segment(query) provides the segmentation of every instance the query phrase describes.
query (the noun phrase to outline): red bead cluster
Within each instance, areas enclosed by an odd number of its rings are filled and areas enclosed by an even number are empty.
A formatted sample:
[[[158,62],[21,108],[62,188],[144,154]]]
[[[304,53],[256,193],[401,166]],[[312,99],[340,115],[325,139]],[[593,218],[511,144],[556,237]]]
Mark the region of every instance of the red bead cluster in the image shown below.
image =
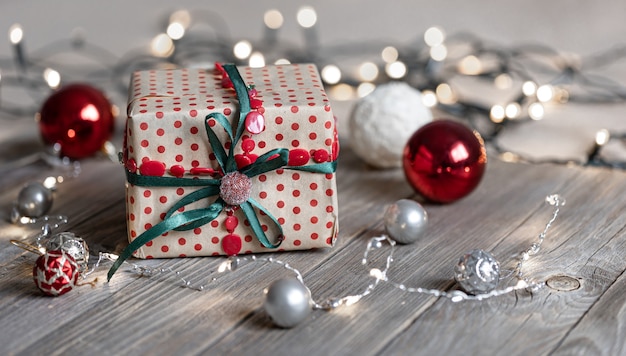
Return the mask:
[[[242,248],[242,244],[241,237],[233,232],[238,225],[239,222],[237,217],[233,215],[233,210],[228,212],[228,216],[224,222],[224,226],[228,233],[222,240],[221,244],[223,250],[226,255],[232,256],[236,255],[240,252]]]
[[[252,134],[259,134],[265,130],[265,118],[263,115],[264,109],[262,106],[262,101],[256,97],[258,94],[257,90],[251,85],[248,90],[248,93],[250,101],[250,105],[252,110],[246,115],[245,122],[245,126],[248,132]]]
[[[243,154],[238,154],[234,155],[234,156],[238,169],[240,169],[251,164],[255,162],[258,157],[258,155],[250,153],[256,148],[256,143],[251,138],[245,137],[242,141],[241,146],[244,152]]]
[[[251,110],[246,116],[244,124],[247,131],[252,135],[259,134],[265,130],[265,119],[264,115],[265,110],[263,106],[263,101],[258,98],[258,92],[253,85],[248,85],[248,94]],[[240,169],[255,162],[258,157],[258,155],[250,153],[255,149],[256,145],[252,137],[244,136],[241,142],[241,146],[244,153],[242,154],[237,154],[234,156],[238,169]],[[221,64],[217,63],[215,65],[216,70],[219,71],[222,76],[221,83],[223,88],[233,88],[233,84],[227,73],[224,69]]]
[[[258,98],[258,92],[252,84],[248,88],[248,94],[251,110],[246,116],[244,124],[247,131],[254,135],[263,132],[265,129],[265,118],[263,114],[266,111],[263,107],[263,101]],[[233,88],[233,84],[227,73],[220,63],[216,63],[215,66],[222,76],[221,83],[224,88]]]

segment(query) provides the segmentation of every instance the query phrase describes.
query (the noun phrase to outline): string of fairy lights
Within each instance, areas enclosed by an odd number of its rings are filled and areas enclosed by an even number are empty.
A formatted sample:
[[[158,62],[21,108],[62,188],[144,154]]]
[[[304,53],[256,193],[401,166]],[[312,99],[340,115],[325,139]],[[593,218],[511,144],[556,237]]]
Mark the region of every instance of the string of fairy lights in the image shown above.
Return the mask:
[[[496,139],[506,126],[529,120],[540,120],[549,117],[549,107],[571,103],[602,104],[626,102],[626,86],[607,75],[598,74],[604,69],[626,58],[626,45],[583,58],[540,45],[524,45],[509,47],[489,43],[468,33],[448,35],[440,27],[430,27],[415,40],[404,45],[367,42],[327,46],[320,43],[317,31],[317,13],[313,7],[305,6],[297,11],[296,20],[303,33],[303,43],[296,44],[281,40],[278,35],[286,20],[280,10],[272,9],[263,14],[265,30],[260,40],[234,39],[230,36],[226,22],[215,12],[179,10],[171,14],[163,30],[152,39],[148,51],[135,51],[119,56],[86,41],[81,31],[75,31],[70,38],[53,43],[32,53],[25,51],[26,31],[18,24],[11,25],[8,33],[13,53],[12,58],[0,58],[0,118],[6,120],[35,115],[42,101],[55,89],[74,80],[90,82],[124,97],[127,91],[128,78],[133,71],[155,68],[194,67],[212,67],[215,62],[228,62],[255,67],[276,64],[311,62],[317,65],[332,101],[353,100],[370,94],[378,85],[391,81],[404,81],[421,91],[424,106],[438,109],[465,120],[482,135],[489,147],[506,160],[525,160],[519,155],[500,148]],[[623,141],[626,136],[622,133],[600,130],[584,164],[626,169],[626,162],[606,160],[601,154],[602,147],[612,140]],[[501,92],[499,96],[509,98],[489,105],[461,94],[462,87],[467,80]],[[33,99],[29,102],[6,100],[2,92],[9,89],[25,91]],[[92,61],[82,66],[68,65],[60,54],[77,54]],[[553,161],[553,163],[572,163],[568,161]]]

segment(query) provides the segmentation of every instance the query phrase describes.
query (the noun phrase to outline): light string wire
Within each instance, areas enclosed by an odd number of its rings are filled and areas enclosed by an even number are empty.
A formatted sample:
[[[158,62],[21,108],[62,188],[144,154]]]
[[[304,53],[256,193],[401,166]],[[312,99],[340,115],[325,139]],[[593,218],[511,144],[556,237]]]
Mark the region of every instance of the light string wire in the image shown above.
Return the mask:
[[[552,226],[560,212],[560,208],[565,204],[565,200],[559,194],[553,194],[546,197],[545,202],[554,207],[550,218],[542,231],[529,247],[518,254],[518,260],[515,268],[508,276],[514,276],[517,281],[485,293],[477,294],[469,294],[461,290],[447,291],[443,290],[408,286],[390,279],[388,273],[394,261],[394,253],[396,242],[386,235],[374,237],[369,240],[360,263],[365,267],[371,263],[370,254],[388,244],[389,248],[383,269],[371,268],[368,275],[374,279],[361,292],[340,297],[332,297],[319,302],[312,300],[313,309],[324,310],[332,310],[340,307],[354,304],[370,294],[383,282],[403,292],[414,293],[446,298],[453,302],[470,301],[479,301],[522,290],[533,292],[538,290],[544,286],[546,282],[533,280],[524,276],[523,271],[523,263],[539,252],[549,230]],[[277,265],[294,274],[295,278],[306,286],[302,273],[288,263],[272,257],[259,257],[252,255],[245,257],[230,257],[219,265],[216,270],[209,271],[210,280],[204,284],[194,284],[189,278],[184,276],[181,272],[169,267],[148,267],[126,261],[124,263],[130,265],[133,272],[140,276],[151,277],[159,275],[170,275],[176,278],[181,282],[183,287],[199,291],[207,290],[207,284],[217,280],[216,275],[231,272],[239,271],[242,267],[254,265]],[[100,253],[100,256],[92,271],[98,267],[102,260],[115,261],[117,255]],[[507,279],[506,275],[500,281]]]
[[[0,102],[0,119],[19,118],[35,114],[41,101],[64,82],[78,79],[109,88],[124,98],[128,89],[128,78],[134,70],[173,68],[192,66],[212,66],[216,61],[261,66],[267,63],[290,63],[311,62],[321,68],[322,79],[334,101],[364,96],[378,85],[394,80],[401,80],[422,91],[426,106],[436,107],[469,123],[499,155],[506,159],[540,164],[547,160],[526,158],[520,154],[502,149],[496,139],[506,127],[523,121],[543,119],[546,114],[546,104],[573,102],[588,104],[622,103],[626,101],[626,86],[608,74],[599,74],[626,58],[626,44],[584,57],[562,53],[550,47],[537,44],[506,46],[489,43],[470,33],[463,32],[447,36],[441,28],[432,27],[406,44],[375,42],[360,42],[338,45],[322,45],[318,40],[314,9],[306,8],[307,17],[298,13],[298,23],[302,27],[303,45],[277,39],[284,19],[278,10],[270,10],[264,15],[266,30],[262,38],[255,42],[232,38],[226,22],[217,13],[203,10],[195,11],[180,10],[170,15],[166,31],[153,38],[149,52],[137,49],[120,56],[87,41],[79,31],[68,40],[60,40],[29,54],[25,49],[24,30],[18,25],[11,26],[9,35],[13,50],[13,58],[0,58],[0,91],[14,88],[24,90],[31,98],[33,103],[15,107],[5,101]],[[510,102],[490,106],[458,95],[457,78],[467,78],[517,93]],[[598,140],[583,164],[626,169],[626,162],[604,159],[600,149],[610,140],[623,141],[626,133],[602,131],[604,139]],[[79,65],[67,65],[67,54],[77,55],[91,62]],[[570,160],[548,160],[558,164],[571,164]]]

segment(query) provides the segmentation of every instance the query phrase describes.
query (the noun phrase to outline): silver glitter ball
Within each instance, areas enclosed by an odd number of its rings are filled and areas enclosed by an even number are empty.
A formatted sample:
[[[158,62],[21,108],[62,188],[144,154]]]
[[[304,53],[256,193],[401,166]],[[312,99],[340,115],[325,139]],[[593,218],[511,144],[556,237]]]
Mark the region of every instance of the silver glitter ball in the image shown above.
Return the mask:
[[[488,293],[495,289],[498,284],[500,276],[500,267],[498,261],[489,253],[483,250],[477,249],[470,251],[461,257],[455,268],[455,280],[466,292],[474,295]]]
[[[86,272],[88,268],[89,252],[88,246],[83,239],[70,232],[62,232],[52,236],[46,241],[45,246],[48,251],[61,250],[74,258],[79,267],[79,273],[83,273]]]
[[[413,243],[423,236],[427,228],[428,222],[428,218],[426,210],[418,203],[412,200],[406,199],[401,199],[388,207],[384,216],[384,221],[385,229],[390,237],[397,242],[403,244]]]
[[[295,326],[306,318],[311,311],[312,307],[310,292],[307,287],[298,280],[294,278],[285,278],[273,282],[267,290],[264,306],[267,313],[276,325],[285,328],[290,328]]]
[[[16,203],[16,208],[20,215],[22,216],[34,218],[44,216],[50,209],[53,202],[53,195],[52,191],[39,182],[31,182],[22,188],[18,195]]]

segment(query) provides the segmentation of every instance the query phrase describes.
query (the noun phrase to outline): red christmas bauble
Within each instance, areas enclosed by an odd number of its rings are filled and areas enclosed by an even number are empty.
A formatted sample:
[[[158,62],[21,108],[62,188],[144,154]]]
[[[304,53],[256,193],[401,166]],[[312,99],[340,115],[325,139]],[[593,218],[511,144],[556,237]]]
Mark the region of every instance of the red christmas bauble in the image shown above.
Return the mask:
[[[61,250],[54,250],[46,253],[38,258],[33,269],[33,276],[36,286],[45,294],[51,296],[58,296],[66,293],[73,289],[77,282],[80,268],[73,257]]]
[[[102,148],[103,144],[111,137],[114,127],[114,118],[111,104],[100,91],[86,84],[73,84],[64,87],[48,97],[41,109],[39,117],[39,125],[42,137],[45,143],[51,145],[59,143],[62,155],[74,159],[81,159],[92,155]]]
[[[413,134],[405,147],[403,154],[403,165],[405,174],[409,182],[417,192],[430,201],[441,203],[447,203],[455,201],[467,195],[474,190],[479,183],[485,170],[487,159],[483,141],[478,133],[469,129],[462,124],[448,120],[438,120],[425,125]]]

